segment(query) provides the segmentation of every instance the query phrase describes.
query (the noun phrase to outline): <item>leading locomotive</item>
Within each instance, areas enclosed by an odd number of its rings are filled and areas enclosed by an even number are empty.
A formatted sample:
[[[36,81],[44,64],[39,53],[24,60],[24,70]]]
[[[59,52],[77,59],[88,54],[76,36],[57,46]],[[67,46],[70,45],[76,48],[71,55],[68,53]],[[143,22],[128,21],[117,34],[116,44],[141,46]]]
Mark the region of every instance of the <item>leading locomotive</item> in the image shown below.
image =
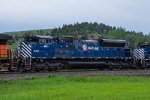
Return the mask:
[[[20,42],[17,48],[18,65],[18,69],[20,69],[24,71],[28,71],[35,70],[33,71],[48,70],[53,70],[60,69],[77,67],[84,68],[94,68],[94,66],[99,69],[108,68],[112,69],[115,68],[127,68],[132,66],[132,59],[131,50],[129,44],[126,40],[117,40],[109,39],[89,40],[78,39],[71,37],[55,37],[47,36],[35,35],[37,36],[32,36],[26,37],[24,41]]]

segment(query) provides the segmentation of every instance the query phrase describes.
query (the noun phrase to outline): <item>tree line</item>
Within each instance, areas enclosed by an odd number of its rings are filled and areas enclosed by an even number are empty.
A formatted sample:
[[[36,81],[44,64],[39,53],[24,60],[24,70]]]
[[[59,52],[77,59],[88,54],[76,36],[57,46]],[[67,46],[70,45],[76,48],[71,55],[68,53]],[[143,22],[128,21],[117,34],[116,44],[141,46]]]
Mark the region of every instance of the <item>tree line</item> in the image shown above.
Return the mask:
[[[132,49],[136,48],[137,44],[141,42],[146,42],[144,41],[150,42],[150,35],[146,35],[141,32],[129,31],[125,31],[127,30],[121,27],[118,28],[118,27],[106,25],[102,23],[93,22],[95,23],[89,22],[91,23],[87,22],[79,23],[78,22],[76,23],[67,25],[65,24],[61,27],[56,28],[52,29],[47,29],[35,30],[27,31],[13,32],[7,33],[13,36],[13,40],[8,43],[11,44],[12,44],[17,42],[21,40],[28,35],[43,35],[60,36],[58,37],[65,36],[72,36],[77,38],[90,39],[104,38],[119,39],[124,39],[130,42],[131,47]]]

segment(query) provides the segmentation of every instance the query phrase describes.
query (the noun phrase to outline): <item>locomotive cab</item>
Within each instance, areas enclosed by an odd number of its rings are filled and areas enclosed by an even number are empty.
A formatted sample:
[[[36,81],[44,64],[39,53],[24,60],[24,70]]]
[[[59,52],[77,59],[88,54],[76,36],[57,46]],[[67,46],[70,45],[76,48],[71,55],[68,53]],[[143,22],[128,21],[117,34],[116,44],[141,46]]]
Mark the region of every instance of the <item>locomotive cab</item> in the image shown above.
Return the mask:
[[[50,36],[46,36],[36,35],[37,41],[37,43],[32,45],[32,57],[39,57],[40,58],[45,57],[50,58],[48,57],[53,57],[54,55],[54,47],[52,43],[53,42],[52,39],[54,39]]]
[[[136,50],[135,48],[133,52],[134,62],[134,67],[136,65],[138,67],[144,68],[145,67],[150,68],[150,42],[143,42],[142,44],[142,42],[138,44]]]
[[[145,58],[148,62],[150,59],[150,42],[143,42],[145,43],[140,43],[137,45],[137,49],[135,51],[135,56],[136,54],[137,59],[141,59],[145,60]],[[137,55],[139,52],[139,56],[137,58]]]
[[[4,34],[0,34],[0,71],[6,71],[11,70],[11,52],[12,51],[8,50],[8,45],[7,44],[8,40],[11,40],[13,38],[11,36]]]
[[[7,44],[8,40],[12,39],[12,37],[4,34],[0,34],[0,58],[7,58],[9,56],[8,53],[8,49]]]
[[[35,36],[27,36],[24,41],[20,43],[19,48],[18,52],[19,51],[20,51],[19,53],[20,57],[27,58],[32,58],[30,57],[34,58],[38,58],[49,57],[53,57],[54,55],[54,47],[52,43],[53,42],[52,39],[54,39],[50,36],[47,36],[37,35]]]
[[[34,36],[27,36],[25,39],[25,41],[31,43],[29,44],[33,43],[37,43],[46,44],[51,44],[52,42],[52,37],[51,36],[47,36],[38,35]]]

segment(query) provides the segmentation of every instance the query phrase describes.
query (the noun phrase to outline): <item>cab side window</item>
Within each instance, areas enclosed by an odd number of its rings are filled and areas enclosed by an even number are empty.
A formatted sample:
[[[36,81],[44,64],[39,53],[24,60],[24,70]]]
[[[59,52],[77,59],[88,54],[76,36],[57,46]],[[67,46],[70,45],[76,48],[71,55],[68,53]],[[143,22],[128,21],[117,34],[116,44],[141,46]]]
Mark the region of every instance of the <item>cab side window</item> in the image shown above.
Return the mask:
[[[39,39],[39,43],[46,43],[47,44],[53,42],[49,39]]]
[[[43,43],[42,39],[39,39],[39,43]]]

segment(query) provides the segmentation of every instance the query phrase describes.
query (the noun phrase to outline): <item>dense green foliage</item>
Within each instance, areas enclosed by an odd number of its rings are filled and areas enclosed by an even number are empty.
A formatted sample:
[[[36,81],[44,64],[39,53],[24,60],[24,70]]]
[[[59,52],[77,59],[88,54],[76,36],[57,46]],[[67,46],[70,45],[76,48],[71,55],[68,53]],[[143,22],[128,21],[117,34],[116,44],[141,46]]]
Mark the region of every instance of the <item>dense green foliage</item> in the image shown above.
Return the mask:
[[[96,23],[92,23],[84,22],[82,23],[78,23],[66,25],[63,25],[62,27],[51,29],[53,30],[49,29],[37,30],[27,31],[15,32],[7,33],[13,36],[13,40],[9,42],[10,45],[15,43],[15,44],[22,40],[25,36],[30,35],[37,35],[35,34],[44,35],[61,36],[73,36],[78,38],[89,39],[105,38],[120,39],[125,39],[129,41],[132,49],[136,47],[139,42],[143,42],[148,41],[148,42],[150,41],[150,37],[149,35],[145,35],[141,32],[130,31],[126,31],[125,29],[120,27],[120,28],[110,26],[100,23],[101,24],[94,22]]]
[[[112,29],[117,29],[114,27],[112,27],[101,23],[99,24],[95,22],[96,23],[91,23],[86,22],[82,23],[79,23],[81,24],[77,23],[68,25],[63,25],[63,27],[61,28],[57,28],[53,29],[51,34],[54,35],[62,36],[63,35],[67,36],[68,35],[78,36],[79,35],[94,34],[105,34],[109,33]]]
[[[49,75],[49,77],[41,78],[34,78],[22,80],[10,81],[0,81],[0,100],[149,100],[150,96],[150,78],[148,77],[137,77],[117,76],[95,76],[85,77],[81,76],[71,77],[64,77]]]

